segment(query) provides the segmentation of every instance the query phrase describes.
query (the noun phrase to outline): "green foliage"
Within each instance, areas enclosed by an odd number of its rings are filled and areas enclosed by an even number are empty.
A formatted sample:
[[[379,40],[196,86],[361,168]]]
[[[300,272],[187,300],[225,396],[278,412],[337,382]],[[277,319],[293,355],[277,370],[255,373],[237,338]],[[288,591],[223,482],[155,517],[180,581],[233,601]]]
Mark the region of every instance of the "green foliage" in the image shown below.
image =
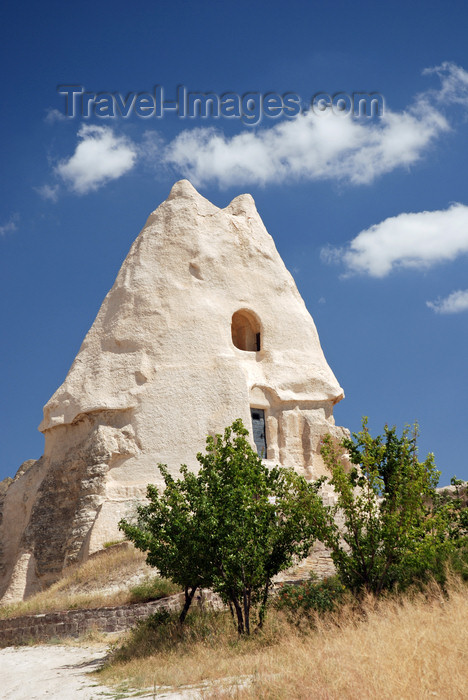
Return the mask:
[[[275,601],[275,607],[286,612],[292,619],[297,620],[314,612],[321,613],[329,612],[335,610],[344,599],[345,588],[337,576],[319,580],[315,575],[311,575],[309,580],[296,584],[289,584],[281,585]]]
[[[451,483],[453,490],[448,489],[440,490],[434,497],[433,502],[434,510],[439,513],[442,513],[448,524],[448,535],[452,541],[462,546],[467,543],[468,533],[468,483],[452,476]]]
[[[446,534],[452,546],[449,559],[450,568],[468,582],[468,483],[452,476],[451,483],[452,489],[440,490],[433,499],[432,505],[434,513],[446,523]]]
[[[362,430],[343,440],[339,448],[328,435],[323,442],[322,455],[332,474],[331,481],[339,498],[336,508],[330,510],[325,541],[332,551],[332,557],[342,582],[355,593],[365,590],[377,594],[396,586],[403,588],[418,580],[425,581],[430,575],[443,583],[446,564],[459,539],[452,525],[450,508],[438,503],[435,490],[440,475],[435,467],[433,454],[429,454],[423,462],[418,461],[417,446],[417,425],[412,430],[405,428],[401,437],[397,436],[395,427],[385,426],[383,436],[371,437],[365,417]],[[352,467],[347,470],[342,461],[344,451],[348,454]],[[340,531],[335,520],[336,516],[344,523]]]
[[[450,553],[449,562],[449,569],[459,576],[464,581],[468,583],[468,544],[465,538],[464,544]]]
[[[182,465],[180,479],[172,479],[165,465],[159,465],[166,486],[162,494],[153,486],[148,487],[149,504],[138,508],[138,518],[135,524],[121,521],[120,527],[137,547],[147,552],[147,563],[158,568],[162,576],[170,578],[184,588],[187,602],[181,615],[183,621],[197,587],[211,587],[230,605],[240,634],[251,632],[251,606],[257,606],[259,627],[263,624],[272,577],[292,564],[295,557],[303,558],[308,552],[313,541],[322,534],[326,521],[326,514],[317,492],[321,482],[310,484],[291,469],[276,467],[269,470],[247,441],[248,432],[238,419],[220,435],[206,438],[206,453],[196,455],[201,467],[197,476]]]
[[[169,473],[167,466],[160,464],[159,467],[165,483],[164,493],[160,494],[156,486],[148,484],[147,491],[148,504],[138,507],[137,521],[133,523],[123,520],[119,523],[119,527],[137,548],[147,553],[147,563],[157,568],[161,576],[169,579],[183,588],[185,593],[185,603],[180,618],[183,623],[197,588],[211,586],[210,565],[210,553],[206,546],[206,528],[202,521],[202,514],[199,507],[201,495],[197,479],[185,466],[181,467],[183,478],[175,481]]]
[[[123,544],[125,541],[125,539],[122,539],[118,540],[111,540],[104,543],[103,546],[104,549],[109,549],[116,546]]]
[[[152,577],[146,577],[144,580],[130,588],[131,598],[130,603],[143,602],[160,599],[180,592],[181,588],[179,586],[169,579],[158,576],[154,576]]]
[[[135,658],[148,656],[153,654],[169,652],[173,654],[183,654],[189,652],[195,643],[201,641],[205,644],[209,645],[216,642],[217,637],[228,627],[232,630],[232,622],[224,612],[210,611],[206,613],[202,612],[197,609],[186,620],[184,625],[180,625],[179,617],[176,613],[165,610],[157,611],[146,619],[139,622],[132,630],[130,634],[123,644],[116,648],[113,654],[112,662],[126,661]]]

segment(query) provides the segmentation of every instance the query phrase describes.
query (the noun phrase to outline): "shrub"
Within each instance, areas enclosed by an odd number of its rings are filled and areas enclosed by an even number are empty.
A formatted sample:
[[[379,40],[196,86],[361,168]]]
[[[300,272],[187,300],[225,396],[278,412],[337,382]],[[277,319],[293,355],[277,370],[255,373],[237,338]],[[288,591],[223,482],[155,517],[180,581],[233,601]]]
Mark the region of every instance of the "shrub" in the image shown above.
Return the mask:
[[[130,602],[144,602],[164,598],[176,593],[181,592],[181,588],[170,580],[159,576],[155,576],[153,577],[147,577],[142,581],[136,585],[130,588]]]
[[[178,613],[161,609],[139,623],[132,629],[124,643],[113,650],[111,663],[124,661],[148,656],[152,654],[162,654],[167,653],[179,655],[190,653],[194,644],[200,643],[212,646],[224,643],[227,628],[232,634],[232,624],[229,613],[222,611],[205,611],[196,610],[187,618],[184,625],[180,625]]]
[[[282,610],[294,618],[312,613],[323,613],[333,611],[343,602],[345,595],[345,588],[337,576],[327,578],[323,580],[319,580],[314,574],[311,574],[310,579],[297,584],[285,584],[280,586],[275,602],[275,606],[278,610]]]
[[[328,435],[323,439],[322,455],[332,474],[330,481],[337,495],[337,506],[328,511],[328,530],[324,530],[326,543],[332,552],[332,557],[341,581],[357,595],[365,591],[378,595],[384,591],[397,587],[402,589],[418,581],[428,581],[431,577],[443,584],[448,561],[455,551],[466,543],[465,510],[457,509],[437,498],[436,488],[440,474],[436,469],[433,455],[429,454],[423,462],[419,462],[417,448],[417,426],[404,429],[401,438],[396,433],[396,428],[385,427],[383,436],[371,437],[364,417],[362,430],[343,440],[339,448]],[[352,468],[346,468],[343,463],[343,451],[347,452]],[[343,526],[339,529],[335,516],[342,518]]]

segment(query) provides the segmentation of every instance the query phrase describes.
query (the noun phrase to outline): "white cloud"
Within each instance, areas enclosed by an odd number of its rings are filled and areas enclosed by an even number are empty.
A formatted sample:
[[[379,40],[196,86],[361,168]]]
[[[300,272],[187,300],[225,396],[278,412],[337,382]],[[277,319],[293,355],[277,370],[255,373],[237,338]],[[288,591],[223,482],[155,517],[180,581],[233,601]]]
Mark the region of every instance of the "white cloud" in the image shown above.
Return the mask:
[[[452,293],[444,299],[439,299],[433,302],[426,302],[427,306],[437,313],[444,314],[449,314],[458,313],[464,311],[468,311],[468,290],[459,290]]]
[[[416,96],[406,110],[395,112],[387,108],[383,116],[376,119],[364,117],[339,116],[329,111],[320,115],[310,112],[276,123],[273,127],[246,128],[239,134],[228,138],[219,128],[196,128],[183,131],[167,144],[156,130],[147,130],[138,144],[118,135],[108,126],[83,125],[78,133],[79,141],[74,154],[57,165],[55,171],[74,192],[81,194],[94,190],[131,170],[137,164],[146,168],[150,163],[160,171],[166,167],[188,178],[197,186],[212,182],[222,186],[279,183],[298,180],[327,180],[355,185],[370,184],[380,177],[399,168],[409,168],[423,158],[441,135],[451,129],[452,115],[448,120],[446,108],[454,104],[468,104],[468,71],[448,62],[424,72],[438,77],[442,83],[439,89],[428,89]],[[47,120],[52,122],[64,116],[56,110],[50,110]],[[43,196],[53,199],[58,193],[52,189],[43,191]]]
[[[468,252],[468,206],[456,203],[445,210],[433,211],[425,211],[417,213],[403,213],[385,220],[362,231],[345,248],[324,248],[321,255],[325,262],[343,262],[350,273],[366,274],[375,277],[384,277],[397,267],[427,269],[439,263],[451,261]]]
[[[19,218],[17,214],[13,214],[10,218],[6,223],[0,226],[0,236],[3,236],[9,233],[14,233],[17,229],[17,222]]]
[[[443,115],[435,109],[423,110],[419,102],[413,109],[402,113],[387,112],[378,123],[336,116],[332,112],[319,116],[310,112],[256,132],[245,131],[231,138],[212,128],[200,128],[180,133],[166,149],[166,161],[177,168],[197,185],[215,180],[219,185],[280,183],[290,179],[327,180],[344,181],[353,184],[368,184],[380,176],[397,168],[415,163],[440,133],[449,129],[448,123]]]
[[[212,128],[198,128],[181,132],[166,148],[165,160],[198,185],[213,181],[220,185],[277,183],[297,179],[343,181],[354,185],[371,183],[377,178],[399,167],[409,167],[420,159],[442,133],[450,130],[450,124],[440,109],[455,103],[468,104],[468,72],[451,62],[425,71],[436,74],[442,81],[439,90],[429,89],[415,97],[414,102],[404,111],[395,113],[387,108],[382,118],[376,120],[338,116],[329,111],[321,115],[308,112],[288,121],[283,121],[272,127],[243,132],[228,138],[219,130]]]
[[[423,71],[423,75],[435,74],[441,79],[441,87],[438,91],[429,91],[430,96],[435,98],[439,103],[448,105],[455,104],[468,105],[468,72],[461,67],[451,62],[444,62],[440,65],[432,68],[428,68]]]
[[[91,125],[82,125],[78,133],[79,141],[74,153],[70,158],[59,163],[55,170],[58,175],[63,178],[70,188],[78,194],[84,194],[90,191],[95,190],[110,181],[119,178],[134,167],[137,156],[137,150],[134,144],[124,137],[115,135],[111,128]]]
[[[67,120],[67,117],[61,112],[59,110],[50,108],[48,109],[45,118],[44,116],[44,121],[49,124],[54,124],[54,123]]]
[[[152,130],[146,130],[143,134],[141,141],[138,147],[138,154],[139,158],[153,162],[160,157],[165,145],[163,136],[159,132]]]
[[[58,197],[59,185],[51,185],[45,184],[34,188],[37,193],[44,199],[54,202],[58,201]]]

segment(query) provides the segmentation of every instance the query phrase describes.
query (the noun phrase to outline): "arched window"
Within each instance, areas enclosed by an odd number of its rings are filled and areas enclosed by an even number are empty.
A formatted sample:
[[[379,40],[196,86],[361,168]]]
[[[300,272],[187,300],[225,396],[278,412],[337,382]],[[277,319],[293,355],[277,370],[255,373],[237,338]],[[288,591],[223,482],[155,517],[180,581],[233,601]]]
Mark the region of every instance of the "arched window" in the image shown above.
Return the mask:
[[[233,314],[231,326],[232,340],[233,344],[240,350],[255,352],[261,350],[261,344],[260,323],[254,314],[246,310],[240,310]]]

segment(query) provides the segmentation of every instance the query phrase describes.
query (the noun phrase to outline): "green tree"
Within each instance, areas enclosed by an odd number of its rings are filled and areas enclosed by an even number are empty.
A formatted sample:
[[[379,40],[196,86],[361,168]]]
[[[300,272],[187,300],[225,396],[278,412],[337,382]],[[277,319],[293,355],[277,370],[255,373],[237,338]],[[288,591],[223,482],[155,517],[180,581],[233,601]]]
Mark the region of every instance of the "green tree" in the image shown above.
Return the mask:
[[[161,576],[170,579],[184,589],[185,602],[180,614],[180,622],[183,623],[197,589],[203,587],[209,587],[213,584],[210,572],[210,559],[211,553],[206,540],[206,526],[200,519],[202,512],[200,508],[200,491],[198,482],[194,474],[188,471],[186,465],[181,467],[182,479],[174,480],[165,465],[158,464],[165,484],[164,492],[160,494],[157,487],[150,484],[147,488],[148,503],[138,507],[136,520],[132,522],[120,520],[119,527],[137,548],[147,553],[147,563],[151,566],[157,567]]]
[[[365,590],[378,594],[397,585],[401,587],[432,574],[443,579],[445,563],[455,544],[450,533],[448,509],[434,508],[435,490],[440,474],[436,469],[433,455],[429,454],[423,462],[418,461],[417,442],[417,426],[404,429],[401,438],[397,435],[396,428],[385,426],[383,436],[371,437],[365,417],[361,431],[343,440],[338,446],[329,435],[323,440],[322,455],[332,474],[330,481],[337,493],[337,506],[329,511],[325,540],[332,552],[332,557],[342,582],[356,593]],[[345,452],[352,466],[347,468],[342,464]]]
[[[247,441],[248,432],[238,419],[220,435],[206,438],[206,453],[196,455],[201,468],[196,476],[185,467],[181,466],[181,479],[172,479],[165,466],[160,465],[166,488],[160,494],[154,485],[148,487],[149,504],[139,507],[137,521],[133,524],[122,519],[119,526],[138,548],[148,552],[147,562],[158,568],[161,574],[184,586],[187,601],[181,616],[183,620],[198,586],[212,587],[229,604],[236,619],[239,634],[250,634],[252,605],[258,610],[258,627],[262,626],[266,610],[272,577],[292,564],[295,557],[305,558],[315,538],[323,537],[323,529],[326,525],[326,512],[317,493],[322,481],[311,484],[292,470],[280,467],[268,469]]]

